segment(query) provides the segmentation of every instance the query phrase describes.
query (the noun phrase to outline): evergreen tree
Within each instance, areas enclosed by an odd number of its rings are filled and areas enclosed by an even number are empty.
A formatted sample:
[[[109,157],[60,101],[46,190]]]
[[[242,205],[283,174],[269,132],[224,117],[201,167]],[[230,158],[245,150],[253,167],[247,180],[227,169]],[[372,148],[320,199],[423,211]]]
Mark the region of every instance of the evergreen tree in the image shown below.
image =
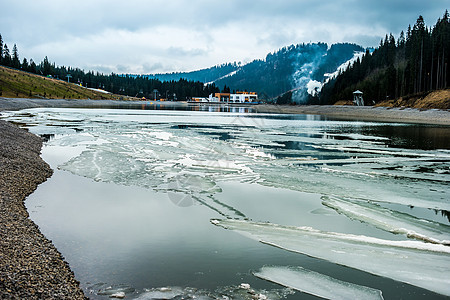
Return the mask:
[[[7,66],[11,66],[11,58],[10,54],[9,49],[6,43],[5,42],[3,49],[3,56],[2,61],[3,65]]]
[[[41,71],[44,76],[51,75],[52,73],[52,67],[49,61],[47,56],[46,55],[42,63],[41,64]]]
[[[29,71],[29,67],[28,60],[25,58],[23,58],[23,61],[21,65],[21,69],[25,71]]]
[[[28,71],[33,73],[37,73],[37,66],[35,62],[34,63],[33,59],[30,59],[30,62]]]
[[[404,31],[402,30],[398,39],[397,43],[397,47],[404,47],[406,41],[405,38]]]
[[[4,64],[3,63],[2,60],[3,62],[3,40],[1,34],[0,35],[0,65]]]
[[[18,69],[20,68],[20,61],[18,51],[16,44],[14,44],[13,49],[12,61],[11,66]]]

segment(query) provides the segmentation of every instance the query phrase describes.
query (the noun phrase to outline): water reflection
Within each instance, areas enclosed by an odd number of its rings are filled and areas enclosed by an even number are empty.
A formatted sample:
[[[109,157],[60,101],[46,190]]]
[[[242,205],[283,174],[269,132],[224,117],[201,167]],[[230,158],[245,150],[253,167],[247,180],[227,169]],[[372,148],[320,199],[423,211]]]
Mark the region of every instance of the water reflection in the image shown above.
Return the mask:
[[[392,126],[384,124],[379,126],[371,127],[362,127],[359,133],[366,135],[374,135],[387,138],[386,145],[390,147],[412,149],[432,150],[437,149],[450,149],[450,127],[422,125],[412,125]]]
[[[272,287],[255,279],[248,270],[258,270],[263,265],[306,265],[318,272],[336,271],[336,278],[381,289],[392,297],[408,297],[415,292],[413,287],[323,261],[270,248],[209,225],[210,218],[230,218],[245,222],[251,220],[289,226],[309,226],[319,230],[361,235],[390,240],[407,240],[405,235],[394,235],[375,226],[381,212],[403,212],[416,218],[390,218],[392,226],[411,227],[418,219],[436,225],[447,224],[448,212],[436,208],[449,209],[448,194],[450,151],[435,151],[448,148],[448,128],[419,125],[332,121],[320,116],[251,114],[251,107],[238,107],[201,105],[166,108],[181,111],[157,111],[165,108],[163,103],[142,103],[132,110],[64,110],[52,109],[30,110],[28,115],[19,113],[9,118],[33,125],[32,132],[42,134],[50,140],[44,150],[44,160],[54,163],[55,176],[42,185],[26,204],[33,209],[31,216],[64,254],[85,287],[91,287],[100,282],[115,284],[129,283],[137,291],[151,290],[163,286],[192,286],[213,291],[219,286],[238,286],[243,282],[255,283],[266,289]],[[320,200],[323,195],[333,196],[344,204],[350,202],[358,208],[356,213],[343,206],[349,218],[325,207]],[[355,220],[362,210],[372,212],[365,225]],[[379,203],[383,209],[356,206],[359,202]],[[419,290],[415,298],[423,298],[427,291]],[[321,249],[323,245],[317,244],[314,249]],[[428,298],[436,295],[428,293]]]
[[[146,102],[141,105],[141,110],[170,110],[193,111],[218,112],[244,113],[254,112],[254,108],[247,106],[238,106],[226,104],[217,104],[213,105],[209,104],[192,104],[188,103],[183,105],[178,105],[159,103],[150,102]]]

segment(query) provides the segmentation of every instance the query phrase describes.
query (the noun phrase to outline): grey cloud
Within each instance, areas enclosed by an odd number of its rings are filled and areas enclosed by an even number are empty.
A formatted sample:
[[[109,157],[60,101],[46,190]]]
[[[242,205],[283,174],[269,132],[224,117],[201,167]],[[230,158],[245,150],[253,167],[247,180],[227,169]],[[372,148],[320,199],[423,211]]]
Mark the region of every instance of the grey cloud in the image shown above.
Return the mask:
[[[167,50],[167,54],[179,57],[185,57],[189,56],[189,57],[205,55],[207,52],[206,50],[197,48],[193,49],[185,49],[181,47],[169,47]]]
[[[163,64],[158,62],[159,63],[150,64],[146,63],[142,65],[143,73],[159,73],[163,70],[169,70],[169,68],[165,67]]]
[[[106,65],[92,65],[87,68],[90,70],[96,70],[94,71],[99,72],[105,74],[109,74],[113,72],[117,72],[116,69],[116,68]]]
[[[269,34],[260,36],[257,40],[259,45],[264,45],[266,44],[271,45],[275,48],[279,45],[283,45],[295,44],[299,42],[300,41],[296,41],[296,37],[294,33],[292,32],[285,32],[280,31],[276,32],[270,32]]]
[[[204,66],[214,59],[213,54],[218,52],[216,47],[222,47],[223,52],[229,53],[229,60],[241,60],[249,55],[238,51],[231,46],[236,29],[241,31],[240,39],[248,37],[252,42],[245,45],[249,53],[256,53],[260,49],[275,50],[286,45],[311,41],[336,42],[352,42],[367,46],[376,46],[385,34],[391,32],[396,35],[410,24],[414,24],[419,15],[423,15],[428,26],[432,26],[448,7],[448,0],[382,0],[376,1],[354,0],[321,1],[311,0],[288,0],[284,1],[262,0],[229,0],[225,1],[195,0],[131,0],[127,1],[95,0],[62,1],[58,0],[15,0],[0,2],[0,10],[2,14],[0,21],[0,33],[7,44],[17,43],[21,57],[32,58],[39,62],[43,53],[39,49],[44,49],[49,57],[64,57],[64,64],[80,63],[80,48],[85,50],[99,37],[105,37],[105,32],[110,32],[108,45],[117,44],[122,50],[130,46],[136,57],[146,57],[145,61],[138,61],[128,56],[107,54],[108,50],[97,43],[93,52],[82,67],[96,64],[96,70],[118,70],[120,64],[124,69],[145,70],[158,70],[171,67],[170,60],[187,59]],[[145,41],[149,44],[128,45],[113,33],[120,31],[130,35],[142,32],[158,33],[162,27],[165,35],[173,29],[181,29],[198,34],[200,42],[198,46],[179,44],[155,45],[156,41]],[[71,44],[73,48],[60,53],[61,47],[49,47],[48,45],[63,45],[74,39],[80,42]],[[229,41],[226,45],[220,42],[225,38]],[[161,67],[151,61],[161,61]],[[174,67],[180,66],[180,62],[173,62]],[[104,66],[106,59],[112,60]],[[235,44],[239,45],[242,41],[237,40]],[[212,64],[226,61],[217,61]]]
[[[355,35],[347,36],[346,35],[345,40],[351,41],[355,40],[359,41],[359,44],[364,46],[367,47],[375,47],[379,45],[382,38],[383,40],[385,36],[385,33],[384,33],[380,35]]]

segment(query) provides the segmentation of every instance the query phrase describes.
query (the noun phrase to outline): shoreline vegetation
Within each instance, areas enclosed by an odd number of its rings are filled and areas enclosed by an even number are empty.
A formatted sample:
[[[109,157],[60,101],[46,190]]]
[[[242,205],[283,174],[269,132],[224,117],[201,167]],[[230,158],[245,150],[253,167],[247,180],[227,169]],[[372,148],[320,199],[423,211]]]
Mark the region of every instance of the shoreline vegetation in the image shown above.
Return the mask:
[[[47,163],[39,156],[42,145],[42,139],[6,121],[0,120],[0,299],[85,299],[84,294],[68,264],[52,243],[40,231],[38,227],[30,218],[24,203],[26,197],[34,191],[38,185],[51,176],[53,172]]]

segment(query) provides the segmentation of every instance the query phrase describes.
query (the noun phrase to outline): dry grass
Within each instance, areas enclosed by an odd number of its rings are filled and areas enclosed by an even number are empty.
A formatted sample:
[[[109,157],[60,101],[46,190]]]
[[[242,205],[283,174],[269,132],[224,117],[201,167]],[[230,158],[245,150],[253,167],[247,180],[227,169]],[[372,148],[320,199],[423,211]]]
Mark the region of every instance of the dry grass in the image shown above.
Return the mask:
[[[405,107],[421,109],[450,109],[450,89],[446,89],[444,90],[439,90],[431,92],[426,94],[407,97],[402,97],[396,100],[389,100],[380,102],[375,105],[377,107]]]
[[[0,66],[0,96],[8,98],[36,98],[59,99],[118,99],[120,96],[93,91],[72,83],[68,83],[64,81],[45,77],[29,73]]]
[[[341,100],[337,101],[334,105],[341,106],[354,106],[354,103],[350,100]]]

